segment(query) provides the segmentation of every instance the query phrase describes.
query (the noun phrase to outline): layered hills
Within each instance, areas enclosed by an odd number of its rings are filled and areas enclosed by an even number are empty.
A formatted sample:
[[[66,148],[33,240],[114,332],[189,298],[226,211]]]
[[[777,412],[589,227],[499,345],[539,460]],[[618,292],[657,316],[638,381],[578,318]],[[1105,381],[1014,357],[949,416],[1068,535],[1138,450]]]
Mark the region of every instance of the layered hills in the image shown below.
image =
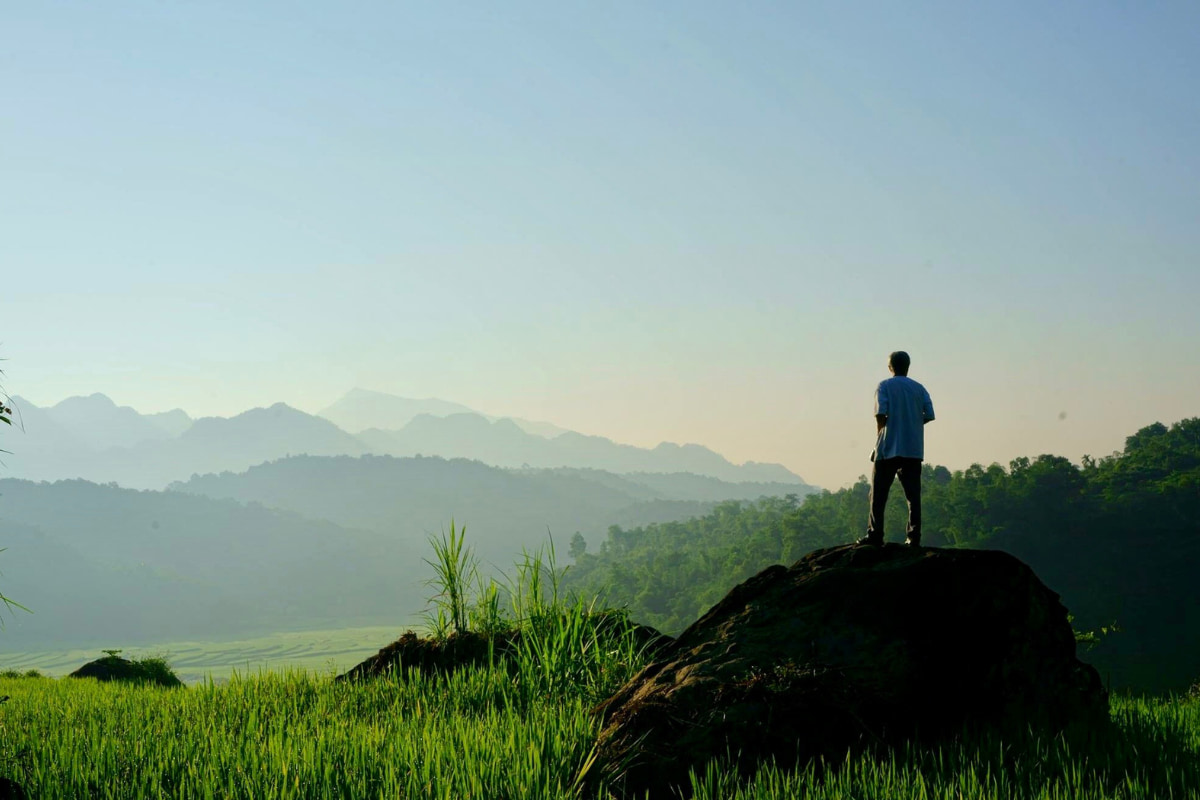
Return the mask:
[[[75,480],[50,484],[0,479],[0,525],[4,530],[3,592],[32,611],[5,613],[4,643],[11,650],[90,645],[116,647],[139,642],[246,635],[308,627],[383,624],[409,619],[423,607],[419,550],[402,537],[357,530],[279,510],[175,492],[136,491]]]
[[[20,398],[13,398],[23,434],[11,436],[7,463],[10,474],[34,480],[83,479],[141,489],[160,489],[173,482],[208,473],[242,471],[260,463],[293,455],[354,456],[368,454],[476,459],[496,467],[588,468],[620,473],[691,473],[734,483],[787,483],[804,493],[808,488],[801,478],[780,465],[749,463],[737,465],[702,445],[663,443],[649,450],[559,428],[549,423],[490,417],[453,402],[435,399],[415,400],[355,389],[317,417],[281,403],[228,417],[191,418],[181,410],[144,415],[101,394],[70,398],[44,409]]]
[[[472,541],[483,557],[506,565],[517,552],[546,543],[548,535],[564,546],[575,531],[598,541],[612,524],[647,524],[687,518],[708,512],[719,499],[747,500],[796,491],[793,484],[745,483],[733,484],[691,475],[620,475],[596,470],[566,469],[505,470],[471,460],[434,457],[400,458],[368,455],[359,458],[298,456],[261,464],[241,473],[208,474],[170,485],[172,491],[262,505],[297,512],[311,518],[399,537],[418,546],[452,519],[469,524]]]
[[[454,521],[465,525],[486,569],[508,567],[519,552],[553,541],[564,551],[575,533],[598,543],[611,526],[637,526],[701,516],[721,501],[808,494],[815,490],[780,465],[734,464],[703,446],[663,444],[646,450],[532,421],[489,417],[456,403],[434,399],[414,400],[356,389],[317,416],[280,403],[228,417],[192,418],[181,410],[146,415],[100,394],[69,398],[45,409],[15,397],[16,425],[4,442],[7,479],[0,481],[0,525],[4,532],[0,590],[35,612],[6,615],[5,646],[15,649],[89,645],[114,646],[157,640],[253,635],[302,627],[373,625],[412,621],[425,606],[428,539]]]
[[[797,488],[790,484],[732,484],[693,475],[622,476],[589,469],[507,470],[464,459],[364,456],[294,456],[258,465],[245,472],[198,475],[165,491],[133,490],[80,480],[37,483],[14,479],[0,480],[1,591],[34,611],[5,614],[5,646],[13,650],[94,645],[104,647],[173,639],[236,637],[291,629],[411,623],[425,608],[428,540],[454,521],[464,525],[485,570],[508,569],[523,548],[534,549],[554,541],[565,564],[567,544],[576,532],[597,544],[612,525],[637,526],[707,514],[718,498],[754,498]]]

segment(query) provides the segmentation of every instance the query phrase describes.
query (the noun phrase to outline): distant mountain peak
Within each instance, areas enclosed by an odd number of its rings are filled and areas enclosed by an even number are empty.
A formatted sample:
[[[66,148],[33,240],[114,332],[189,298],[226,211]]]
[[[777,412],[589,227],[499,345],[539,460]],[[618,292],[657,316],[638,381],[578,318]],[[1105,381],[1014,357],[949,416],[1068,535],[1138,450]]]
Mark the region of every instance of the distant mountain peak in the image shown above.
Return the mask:
[[[84,406],[88,405],[110,409],[119,407],[110,397],[102,393],[97,392],[86,396],[73,396],[65,398],[54,405],[52,408],[57,409],[69,408],[73,406]]]
[[[347,392],[340,400],[353,399],[385,399],[400,400],[408,402],[421,403],[445,403],[457,406],[460,404],[434,397],[414,398],[410,398],[355,386]]]
[[[319,416],[332,422],[348,432],[357,433],[370,429],[399,430],[419,415],[424,414],[439,417],[460,413],[479,413],[461,404],[435,398],[413,399],[355,387],[329,406],[319,412]]]

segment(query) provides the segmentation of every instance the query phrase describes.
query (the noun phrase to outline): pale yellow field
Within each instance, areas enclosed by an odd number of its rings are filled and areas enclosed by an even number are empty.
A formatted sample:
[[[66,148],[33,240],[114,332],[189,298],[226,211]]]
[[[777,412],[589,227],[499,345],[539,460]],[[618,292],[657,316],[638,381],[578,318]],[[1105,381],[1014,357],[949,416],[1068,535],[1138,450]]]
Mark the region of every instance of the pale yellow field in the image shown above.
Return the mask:
[[[228,641],[180,641],[125,648],[122,657],[166,656],[182,681],[193,684],[210,676],[219,682],[229,677],[235,669],[240,674],[282,671],[290,667],[299,667],[312,672],[344,671],[396,639],[411,626],[371,627],[277,633],[257,638]],[[103,655],[99,648],[51,651],[0,653],[0,670],[14,669],[19,670],[36,669],[47,675],[62,676]]]

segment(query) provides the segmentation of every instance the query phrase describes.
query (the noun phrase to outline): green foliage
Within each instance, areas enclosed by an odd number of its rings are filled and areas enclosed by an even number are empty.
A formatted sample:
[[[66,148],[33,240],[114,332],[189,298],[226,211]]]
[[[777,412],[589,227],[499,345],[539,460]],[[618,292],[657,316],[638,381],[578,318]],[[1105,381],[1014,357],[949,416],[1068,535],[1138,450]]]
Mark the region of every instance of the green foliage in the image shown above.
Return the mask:
[[[30,796],[55,800],[88,796],[124,800],[274,797],[289,800],[402,797],[419,800],[451,797],[578,800],[577,777],[587,764],[599,729],[588,699],[578,695],[531,693],[499,667],[484,667],[440,676],[398,675],[352,684],[302,672],[237,676],[225,686],[209,682],[184,692],[164,692],[138,685],[0,677],[0,695],[12,696],[1,712],[0,775],[21,783]],[[1112,705],[1114,732],[1074,731],[1051,739],[1031,735],[1007,742],[986,733],[965,733],[950,742],[849,755],[843,761],[791,769],[767,763],[745,779],[714,762],[692,777],[697,800],[846,800],[925,797],[940,800],[997,800],[1083,798],[1137,800],[1192,796],[1200,780],[1200,703],[1190,699],[1139,700],[1117,696]]]
[[[166,656],[162,655],[146,656],[127,660],[119,656],[122,650],[116,649],[102,650],[106,655],[87,666],[93,672],[88,676],[108,680],[175,688],[184,685],[172,669]]]
[[[571,540],[569,548],[569,554],[572,559],[576,561],[586,553],[587,549],[587,543],[585,538],[580,532],[576,531]]]
[[[40,678],[44,677],[40,671],[36,669],[28,669],[23,671],[14,669],[5,669],[0,672],[0,678],[5,678],[9,679],[18,678]]]
[[[134,667],[143,677],[144,681],[161,686],[178,687],[184,685],[171,666],[168,659],[165,655],[139,657],[131,660]]]
[[[530,696],[501,669],[480,669],[436,677],[383,678],[361,683],[335,683],[327,677],[296,673],[238,677],[221,687],[210,682],[181,692],[164,692],[143,686],[85,681],[4,681],[0,691],[13,697],[3,708],[4,737],[0,738],[0,774],[21,782],[30,796],[50,800],[96,797],[124,800],[225,798],[229,800],[270,797],[285,800],[336,798],[541,798],[563,800],[576,797],[574,778],[589,756],[597,732],[587,699]]]
[[[628,530],[613,525],[597,553],[580,553],[572,570],[564,575],[565,590],[585,594],[602,594],[608,602],[626,605],[635,619],[670,633],[678,633],[735,585],[769,564],[797,558],[815,548],[846,541],[838,524],[844,517],[847,523],[855,497],[826,494],[808,499],[802,507],[795,496],[718,504],[710,514],[684,521],[662,523]]]
[[[529,696],[568,695],[600,700],[627,679],[644,661],[643,645],[626,613],[599,609],[598,599],[563,592],[562,583],[568,568],[559,568],[553,540],[533,551],[523,550],[512,575],[501,573],[500,580],[482,577],[471,548],[465,544],[465,526],[459,529],[452,520],[449,533],[429,540],[436,557],[425,562],[435,571],[428,583],[439,591],[431,600],[437,611],[426,618],[434,637],[472,632],[513,637],[516,646],[508,655],[517,678],[516,685]],[[468,593],[474,583],[474,597]]]
[[[435,553],[435,559],[425,561],[434,571],[435,575],[426,582],[439,590],[430,601],[435,608],[435,613],[427,620],[437,636],[442,636],[451,631],[459,633],[468,630],[467,588],[478,578],[478,563],[471,549],[465,546],[465,526],[458,530],[452,519],[448,536],[444,530],[439,538],[430,537],[429,542]]]
[[[926,464],[923,472],[924,542],[931,546],[983,547],[1008,551],[1030,565],[1079,619],[1089,657],[1113,685],[1156,691],[1183,690],[1200,671],[1200,608],[1193,602],[1195,577],[1200,571],[1200,417],[1168,425],[1150,425],[1128,438],[1124,452],[1077,465],[1053,455],[1014,459],[1007,467],[973,465],[957,472]],[[610,601],[626,605],[636,619],[677,634],[739,582],[773,563],[790,563],[815,549],[853,541],[865,531],[870,487],[865,477],[849,488],[807,497],[721,503],[705,517],[625,529],[613,525],[597,552],[580,554],[566,584],[571,590],[605,591]],[[906,510],[901,490],[893,488],[885,515],[887,530],[897,540],[904,530]]]
[[[563,589],[563,579],[569,568],[558,568],[555,547],[551,538],[547,546],[532,552],[526,551],[516,566],[515,578],[507,581],[516,627],[520,631],[515,656],[520,684],[543,696],[567,695],[588,697],[595,702],[604,698],[627,680],[644,662],[644,653],[627,614],[601,608],[597,596],[588,601],[579,595],[567,595]]]
[[[1115,731],[1071,730],[1052,738],[1030,734],[1010,742],[986,732],[964,735],[954,743],[929,747],[915,742],[905,747],[850,756],[840,763],[816,763],[790,770],[774,764],[766,765],[746,781],[717,762],[693,775],[694,800],[889,800],[893,798],[928,798],[932,800],[1093,800],[1193,797],[1200,782],[1200,764],[1196,761],[1200,742],[1200,704],[1169,700],[1147,701],[1118,697],[1111,703]]]
[[[1088,652],[1102,642],[1107,637],[1120,632],[1120,627],[1114,623],[1106,626],[1102,626],[1096,630],[1084,631],[1074,628],[1074,616],[1069,614],[1068,622],[1072,623],[1077,649],[1081,652]]]

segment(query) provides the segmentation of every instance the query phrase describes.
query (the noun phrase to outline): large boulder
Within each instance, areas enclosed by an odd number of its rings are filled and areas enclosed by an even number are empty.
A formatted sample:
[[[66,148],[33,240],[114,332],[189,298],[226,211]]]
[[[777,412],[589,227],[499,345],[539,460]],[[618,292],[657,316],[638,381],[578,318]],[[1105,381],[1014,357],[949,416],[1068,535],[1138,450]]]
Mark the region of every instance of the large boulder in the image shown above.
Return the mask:
[[[687,770],[729,755],[746,772],[766,758],[786,765],[818,756],[840,759],[853,747],[894,744],[914,736],[929,742],[976,724],[1023,730],[1030,725],[1061,727],[1075,719],[1100,724],[1108,720],[1107,696],[1096,671],[1076,658],[1074,635],[1060,600],[1020,561],[1002,552],[847,545],[816,551],[790,567],[772,566],[738,586],[596,711],[605,717],[595,760],[585,777],[594,785],[601,780],[620,796],[667,797],[688,784]]]

